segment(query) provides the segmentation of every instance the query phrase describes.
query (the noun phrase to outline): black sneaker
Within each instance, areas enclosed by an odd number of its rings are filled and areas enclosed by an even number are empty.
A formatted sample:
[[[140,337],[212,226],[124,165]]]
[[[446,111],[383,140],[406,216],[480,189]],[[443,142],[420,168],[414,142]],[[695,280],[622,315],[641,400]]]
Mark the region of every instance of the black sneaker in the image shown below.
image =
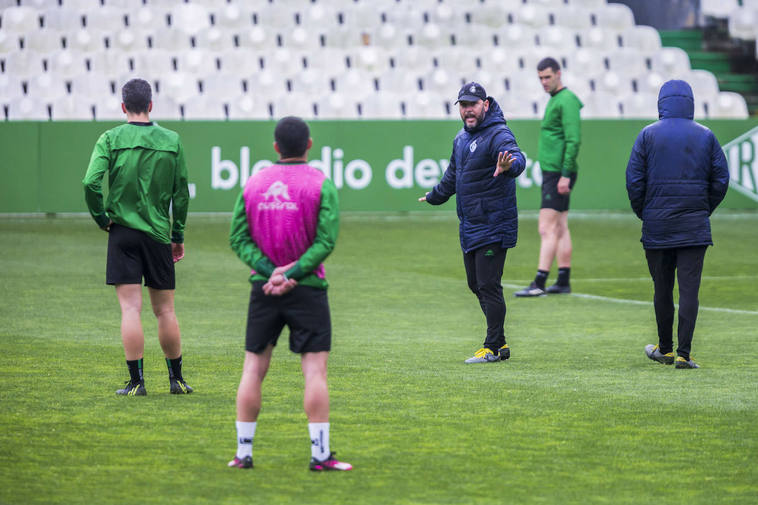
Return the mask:
[[[678,356],[675,361],[675,368],[680,369],[695,369],[700,368],[698,364],[694,362],[691,357],[688,360],[681,356]]]
[[[170,378],[170,394],[189,394],[193,392],[193,388],[192,388],[181,378]]]
[[[130,380],[126,382],[126,386],[122,389],[117,390],[116,393],[117,395],[136,396],[147,396],[146,390],[144,386],[144,381],[134,382]]]
[[[504,361],[510,358],[510,351],[509,346],[506,344],[499,348],[499,350],[498,355],[501,361]]]
[[[348,471],[353,469],[353,466],[349,463],[338,461],[335,457],[335,453],[331,452],[327,458],[322,461],[312,458],[309,465],[309,469],[312,471]]]
[[[561,286],[556,283],[546,288],[546,294],[570,294],[571,290],[570,285]]]
[[[234,459],[229,462],[227,466],[230,467],[242,469],[250,469],[254,468],[252,456],[246,456],[241,459],[235,456]]]
[[[532,282],[529,286],[519,291],[515,292],[515,297],[536,297],[543,296],[546,294],[544,289],[537,286],[535,282]]]

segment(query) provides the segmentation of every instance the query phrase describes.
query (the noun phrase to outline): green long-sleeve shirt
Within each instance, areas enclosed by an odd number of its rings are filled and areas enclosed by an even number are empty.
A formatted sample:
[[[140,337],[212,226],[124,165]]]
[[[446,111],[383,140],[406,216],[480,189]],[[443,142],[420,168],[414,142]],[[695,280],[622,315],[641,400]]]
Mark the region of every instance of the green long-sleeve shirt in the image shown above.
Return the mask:
[[[330,179],[324,179],[320,189],[315,236],[312,243],[303,242],[305,234],[298,228],[280,230],[269,228],[272,224],[264,220],[261,229],[251,230],[246,207],[246,194],[252,198],[248,190],[241,192],[236,202],[230,228],[230,245],[241,260],[253,270],[249,282],[266,281],[277,266],[285,265],[296,260],[296,264],[284,273],[287,277],[297,280],[299,284],[324,289],[329,286],[324,274],[322,263],[334,249],[339,229],[339,213],[338,196],[336,188]],[[298,227],[299,219],[293,219],[285,222],[284,226]],[[290,239],[283,242],[272,239],[274,235],[282,236],[282,232]],[[264,249],[270,253],[267,257]]]
[[[538,158],[541,170],[546,171],[558,172],[567,177],[578,170],[576,159],[581,141],[580,122],[580,109],[584,106],[574,93],[564,87],[552,96],[547,104],[541,127],[538,150]]]
[[[178,134],[153,123],[127,123],[104,132],[95,145],[83,183],[86,203],[93,218],[100,227],[106,227],[109,221],[144,232],[160,243],[183,243],[189,199],[187,172],[182,145]],[[108,195],[103,204],[102,178],[108,172]],[[173,216],[173,226],[170,217],[170,212]]]

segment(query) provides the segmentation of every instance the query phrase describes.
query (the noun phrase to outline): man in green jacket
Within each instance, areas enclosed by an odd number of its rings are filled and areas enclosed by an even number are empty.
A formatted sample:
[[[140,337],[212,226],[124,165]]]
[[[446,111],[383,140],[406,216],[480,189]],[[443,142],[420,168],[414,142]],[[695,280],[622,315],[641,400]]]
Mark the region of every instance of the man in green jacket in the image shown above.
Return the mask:
[[[184,382],[181,369],[182,361],[180,332],[174,308],[175,272],[173,264],[184,257],[184,230],[189,198],[186,167],[182,145],[178,134],[151,122],[149,116],[152,106],[150,84],[141,79],[131,79],[122,88],[122,109],[126,114],[127,122],[102,134],[95,145],[83,183],[88,210],[100,228],[109,233],[106,272],[106,283],[115,287],[122,313],[121,332],[130,379],[124,388],[115,392],[120,395],[146,396],[143,373],[144,336],[141,324],[142,294],[142,278],[148,288],[152,307],[158,321],[158,337],[168,365],[170,393],[187,394],[194,390]],[[102,178],[107,171],[109,186],[108,196],[103,203]]]
[[[549,294],[566,294],[571,292],[569,279],[570,275],[572,245],[568,224],[569,196],[578,176],[576,160],[580,143],[580,110],[583,105],[576,95],[562,85],[560,66],[554,58],[545,58],[538,63],[538,76],[545,91],[551,95],[541,125],[538,158],[542,175],[542,198],[539,216],[539,231],[541,240],[538,270],[534,281],[527,287],[514,294],[520,297],[531,297]],[[555,284],[546,288],[546,283],[553,260],[557,260],[558,278]]]

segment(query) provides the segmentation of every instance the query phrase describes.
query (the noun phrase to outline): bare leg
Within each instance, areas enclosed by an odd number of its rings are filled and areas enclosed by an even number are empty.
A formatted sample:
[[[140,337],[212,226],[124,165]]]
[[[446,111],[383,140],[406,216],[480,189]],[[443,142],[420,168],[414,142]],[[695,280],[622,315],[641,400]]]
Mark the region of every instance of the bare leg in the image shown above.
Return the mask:
[[[238,388],[236,404],[237,408],[237,421],[248,422],[256,422],[261,408],[261,386],[269,367],[273,346],[269,345],[262,353],[258,354],[246,351],[242,377]]]
[[[143,357],[144,349],[144,336],[141,324],[142,290],[140,284],[118,284],[115,287],[122,313],[121,324],[121,333],[125,354],[126,360],[130,361],[137,360]]]
[[[540,251],[538,269],[545,271],[549,271],[556,256],[560,237],[560,231],[561,213],[552,209],[542,208],[539,213],[539,233],[541,237]]]
[[[568,226],[568,211],[560,212],[559,227],[559,236],[557,250],[557,260],[558,268],[570,268],[571,264],[572,248],[572,244],[570,232]]]
[[[181,340],[179,327],[174,308],[174,290],[160,290],[152,288],[148,288],[151,300],[153,310],[158,322],[158,336],[160,344],[164,353],[167,358],[172,359],[178,358],[181,354]]]
[[[324,352],[304,353],[301,359],[301,366],[305,380],[304,403],[304,409],[310,423],[325,423],[329,422],[329,397],[327,381],[327,363],[329,352],[325,351]]]

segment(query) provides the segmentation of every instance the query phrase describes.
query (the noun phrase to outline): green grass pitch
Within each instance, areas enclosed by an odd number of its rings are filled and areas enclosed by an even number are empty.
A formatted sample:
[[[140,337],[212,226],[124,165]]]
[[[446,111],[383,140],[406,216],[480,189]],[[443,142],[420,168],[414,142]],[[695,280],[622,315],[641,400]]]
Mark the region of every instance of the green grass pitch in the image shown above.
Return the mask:
[[[0,218],[0,504],[319,504],[758,504],[758,294],[758,214],[721,212],[713,217],[714,247],[707,252],[693,352],[701,370],[678,370],[651,362],[643,354],[643,345],[656,342],[650,281],[639,239],[640,223],[629,213],[574,213],[570,222],[575,246],[572,278],[575,295],[517,300],[512,293],[533,278],[539,243],[535,213],[521,215],[519,245],[508,253],[503,281],[508,310],[505,331],[513,353],[509,363],[463,365],[484,339],[484,318],[465,282],[454,214],[344,214],[336,252],[326,261],[335,336],[330,364],[332,449],[356,467],[351,473],[313,474],[306,469],[310,454],[298,358],[287,350],[286,333],[274,353],[255,440],[253,472],[226,468],[235,450],[235,394],[241,370],[248,291],[247,270],[228,247],[228,216],[189,216],[186,259],[178,265],[177,311],[182,328],[186,379],[197,391],[189,396],[169,396],[167,376],[147,298],[144,306],[146,398],[123,398],[113,394],[127,377],[119,334],[119,312],[114,290],[104,285],[105,237],[88,217]]]

